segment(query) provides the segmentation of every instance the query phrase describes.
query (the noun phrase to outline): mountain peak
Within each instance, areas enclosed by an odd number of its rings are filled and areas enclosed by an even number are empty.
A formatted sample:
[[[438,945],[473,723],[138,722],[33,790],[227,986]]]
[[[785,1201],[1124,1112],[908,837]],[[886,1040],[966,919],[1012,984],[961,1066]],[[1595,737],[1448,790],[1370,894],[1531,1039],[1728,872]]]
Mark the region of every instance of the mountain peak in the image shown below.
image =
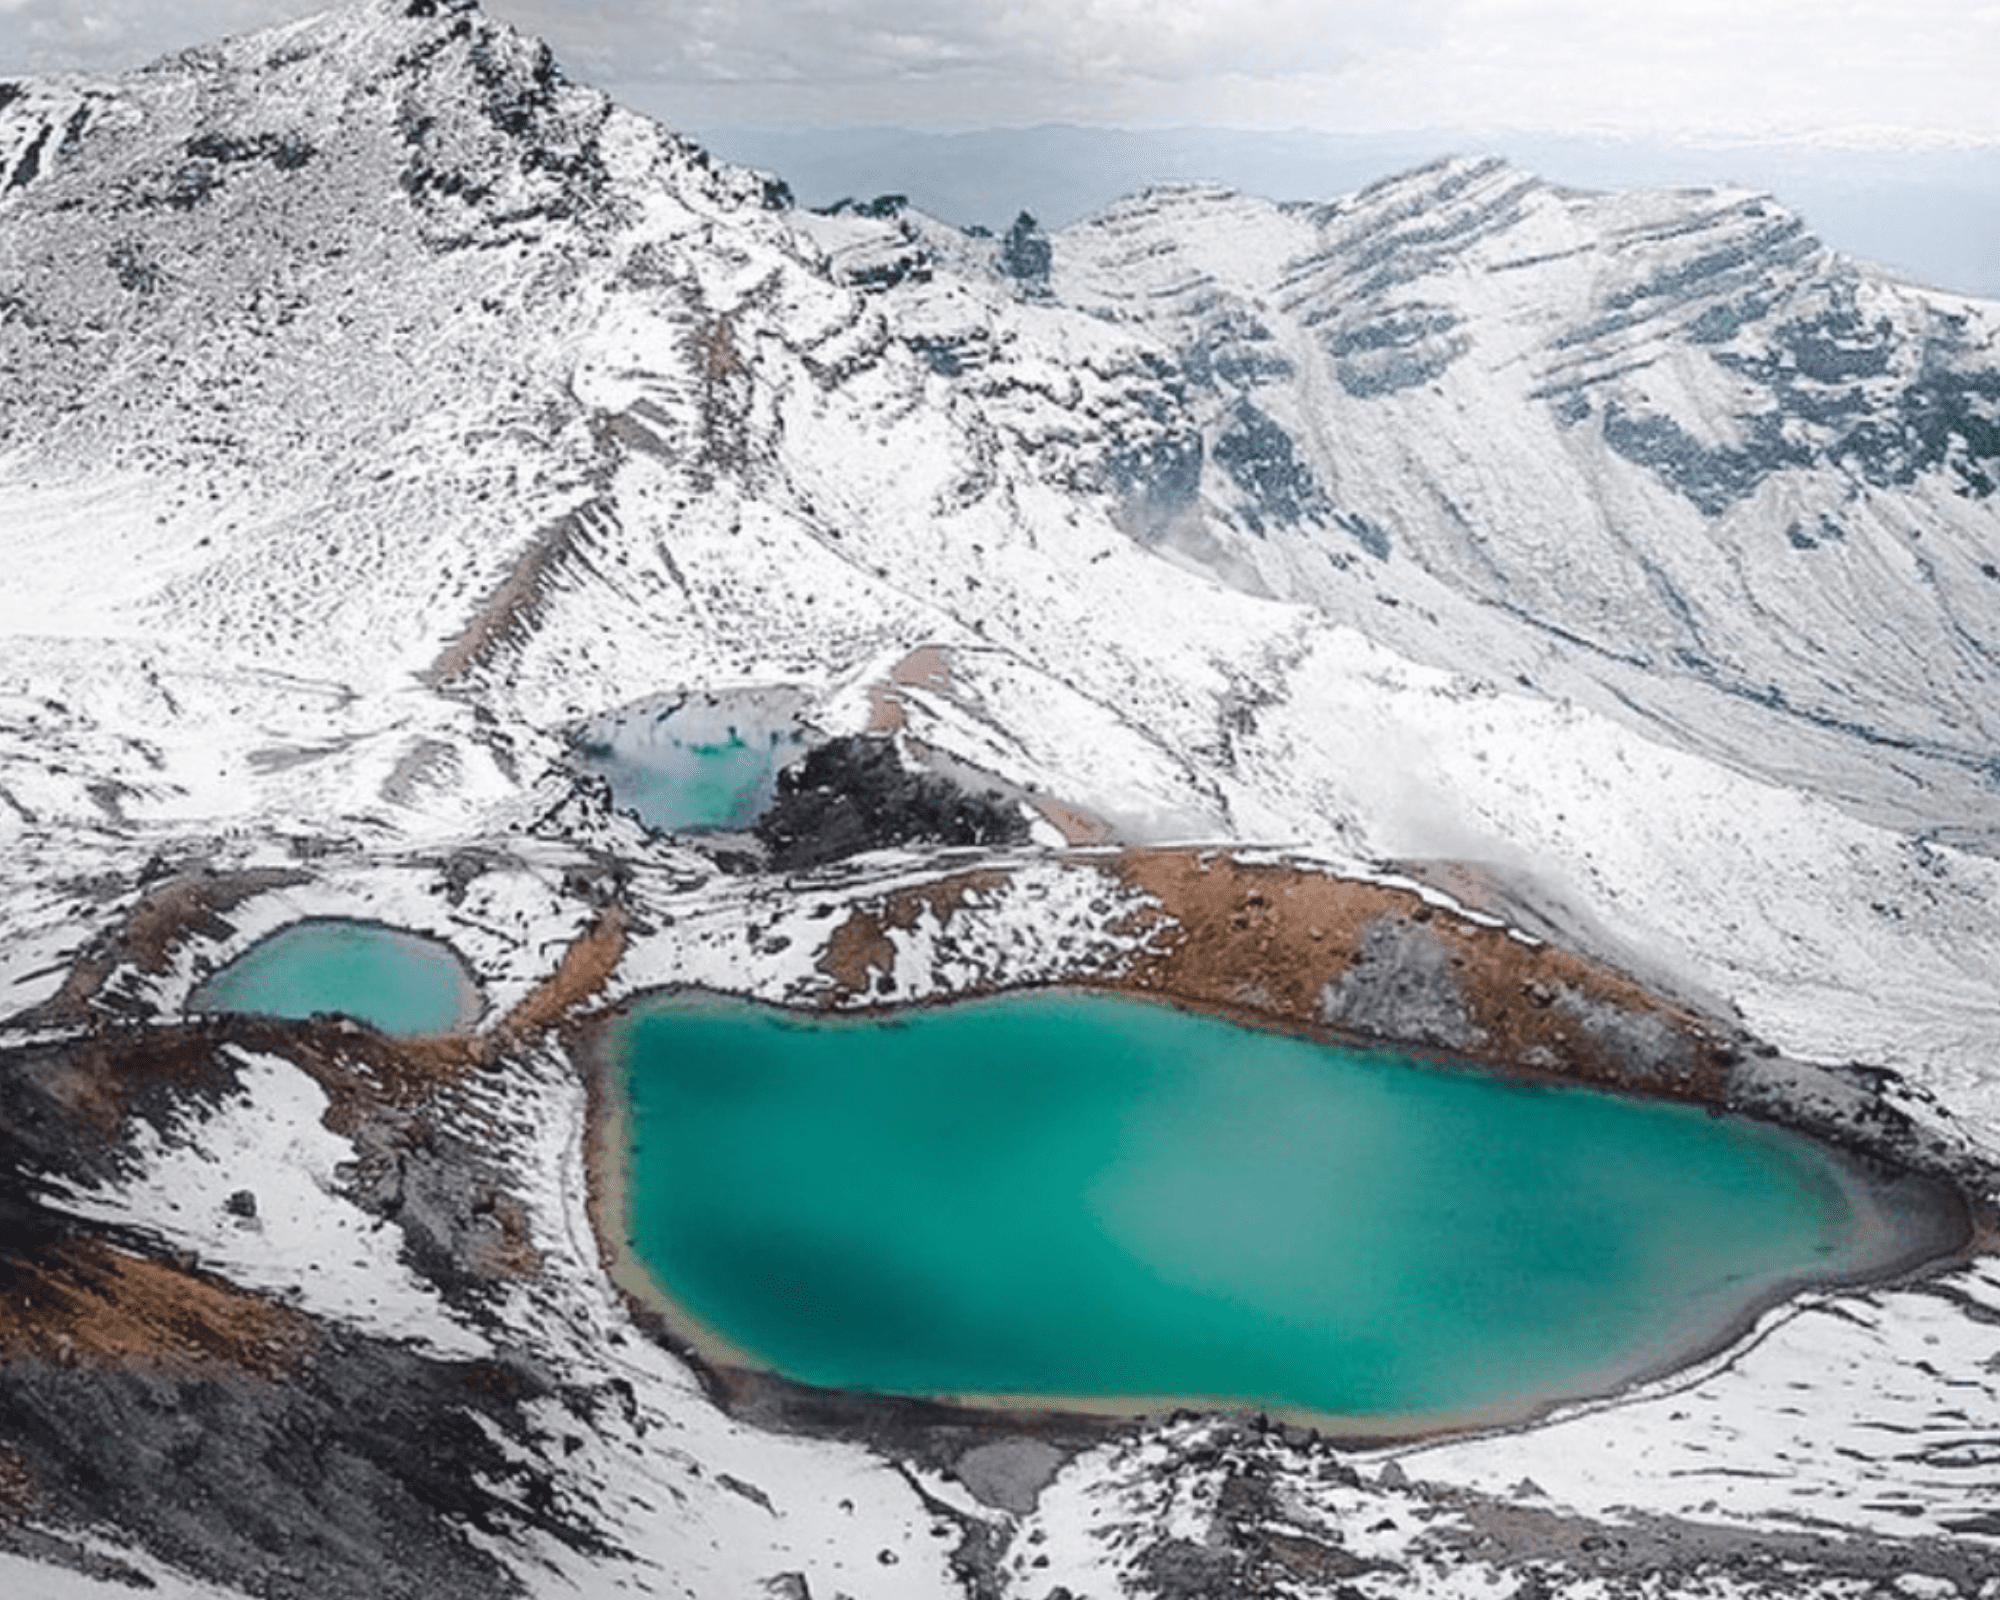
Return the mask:
[[[353,5],[173,56],[117,80],[24,85],[0,112],[0,205],[55,187],[50,203],[112,192],[125,206],[185,215],[191,224],[263,231],[272,206],[316,206],[344,190],[351,205],[399,188],[436,244],[492,242],[543,221],[581,215],[605,187],[595,141],[612,110],[605,96],[567,81],[545,45],[481,14],[474,0],[361,0]],[[271,170],[295,179],[278,190],[266,181]]]
[[[349,0],[344,4],[167,55],[140,69],[139,76],[173,76],[184,72],[245,71],[273,65],[285,68],[312,59],[338,62],[349,70],[364,69],[375,51],[386,47],[392,54],[409,48],[412,37],[441,29],[450,37],[469,37],[474,29],[513,32],[507,24],[483,17],[477,0]]]

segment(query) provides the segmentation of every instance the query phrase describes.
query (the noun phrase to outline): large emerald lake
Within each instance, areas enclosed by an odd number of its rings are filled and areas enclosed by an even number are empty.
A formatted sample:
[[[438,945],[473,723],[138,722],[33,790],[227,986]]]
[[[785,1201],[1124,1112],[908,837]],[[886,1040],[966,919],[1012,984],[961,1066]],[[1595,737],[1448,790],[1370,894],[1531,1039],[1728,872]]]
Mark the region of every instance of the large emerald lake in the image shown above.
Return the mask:
[[[393,1034],[418,1035],[448,1031],[476,1019],[480,1003],[477,990],[457,953],[440,941],[385,926],[343,919],[315,918],[292,924],[261,941],[207,980],[188,1002],[196,1010],[243,1012],[302,1019],[322,1012],[348,1015]]]
[[[628,1088],[628,1230],[636,1255],[688,1323],[744,1357],[810,1383],[898,1394],[1207,1400],[1375,1419],[1476,1416],[1603,1389],[1711,1343],[1788,1285],[1878,1268],[1902,1248],[1864,1184],[1819,1145],[1755,1121],[1326,1045],[1139,1001],[1048,991],[862,1019],[822,1020],[710,995],[669,996],[634,1009],[613,1036]]]

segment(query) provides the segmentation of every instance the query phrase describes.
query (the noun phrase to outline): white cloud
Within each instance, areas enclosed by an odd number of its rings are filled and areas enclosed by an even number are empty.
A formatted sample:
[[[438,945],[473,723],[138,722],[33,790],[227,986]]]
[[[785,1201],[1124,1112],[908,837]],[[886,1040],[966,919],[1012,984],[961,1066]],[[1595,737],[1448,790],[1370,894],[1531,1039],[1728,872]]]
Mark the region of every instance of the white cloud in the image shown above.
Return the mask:
[[[1036,77],[1075,84],[1132,78],[1173,84],[1231,71],[1258,73],[1332,67],[1353,59],[1358,51],[1404,37],[1449,11],[1448,0],[1408,0],[1392,7],[1375,0],[1013,0],[970,4],[948,0],[693,0],[643,13],[599,0],[564,5],[551,0],[502,0],[494,9],[536,32],[575,39],[586,53],[631,75],[693,81],[870,83],[924,76]]]
[[[2000,7],[1933,0],[1442,0],[486,0],[489,11],[549,40],[576,76],[615,86],[647,86],[652,103],[672,102],[684,121],[924,122],[975,125],[1050,120],[1385,128],[1548,129],[1732,135],[1875,128],[1944,137],[2000,139]],[[0,0],[0,73],[74,66],[111,67],[314,9],[312,0]]]
[[[1366,129],[1431,126],[1763,133],[1875,125],[2000,139],[2000,8],[1967,9],[1944,0],[1651,0],[1643,6],[1605,0],[972,0],[695,0],[644,11],[603,0],[494,0],[496,9],[558,42],[589,73],[610,81],[675,86],[693,110],[711,119],[1017,122],[1046,118],[1316,125]]]
[[[1973,130],[2000,136],[2000,12],[1971,13],[1951,0],[1855,0],[1832,6],[1820,0],[1656,0],[1645,6],[1608,5],[1580,0],[1464,0],[1447,34],[1438,70],[1460,97],[1468,121],[1533,126],[1533,107],[1574,124],[1641,130],[1778,133],[1869,124]]]
[[[190,45],[284,21],[328,8],[311,0],[0,0],[0,74],[70,70],[120,70]]]

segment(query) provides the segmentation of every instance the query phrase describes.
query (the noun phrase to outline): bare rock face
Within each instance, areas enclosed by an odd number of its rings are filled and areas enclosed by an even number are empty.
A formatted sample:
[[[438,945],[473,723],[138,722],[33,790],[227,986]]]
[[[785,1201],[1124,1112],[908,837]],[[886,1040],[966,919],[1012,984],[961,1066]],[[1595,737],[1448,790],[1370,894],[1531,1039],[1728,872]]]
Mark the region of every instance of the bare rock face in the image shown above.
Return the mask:
[[[1487,1042],[1468,1012],[1449,947],[1425,924],[1382,920],[1374,921],[1363,931],[1354,964],[1321,992],[1320,1021],[1371,1037],[1404,1040],[1472,1053]]]
[[[774,870],[789,871],[821,865],[867,850],[914,843],[962,847],[1011,845],[1026,841],[1030,828],[1018,805],[1009,804],[997,790],[974,795],[940,774],[909,770],[891,740],[861,737],[834,740],[819,746],[779,774],[774,801],[754,825]]]
[[[485,1597],[529,1594],[521,1578],[472,1536],[476,1528],[519,1527],[528,1499],[540,1499],[544,1529],[584,1551],[601,1545],[601,1534],[554,1511],[552,1481],[544,1467],[524,1472],[501,1440],[530,1437],[523,1405],[552,1391],[518,1369],[432,1360],[385,1342],[336,1334],[317,1336],[299,1368],[264,1372],[180,1367],[177,1362],[0,1362],[0,1429],[15,1467],[37,1486],[41,1520],[87,1526],[111,1506],[134,1542],[174,1566],[244,1592],[308,1600],[337,1595]],[[0,1526],[0,1548],[26,1548]]]
[[[1670,1082],[1693,1075],[1697,1064],[1694,1044],[1657,1014],[1636,1012],[1565,987],[1555,992],[1549,1003],[1573,1024],[1594,1046],[1623,1064],[1629,1082],[1638,1087],[1650,1081]]]
[[[1417,608],[1379,615],[1401,562],[1415,563],[1458,593],[1584,649],[1566,663],[1659,737],[1672,739],[1661,686],[1711,705],[1706,738],[1749,769],[1775,772],[1741,714],[1754,702],[1815,747],[1823,775],[1869,746],[1922,751],[1927,787],[1971,796],[1987,768],[1985,740],[1961,738],[1939,714],[1946,701],[1987,701],[1999,597],[1989,536],[2000,469],[1995,328],[1989,306],[1892,286],[1832,254],[1771,196],[1727,191],[1612,196],[1558,190],[1499,160],[1450,159],[1323,205],[1277,205],[1199,185],[1149,191],[1065,230],[1055,241],[1054,292],[1067,302],[1150,327],[1174,352],[1173,407],[1119,437],[1135,495],[1205,506],[1202,540],[1179,548],[1225,581],[1316,604],[1422,656],[1441,618]],[[1881,571],[1909,628],[1899,644],[1850,583]],[[1285,266],[1276,277],[1256,271],[1224,238],[1251,239]],[[1973,645],[1951,619],[1962,602],[1979,612]],[[1934,642],[1937,670],[1917,670],[1916,636]]]
[[[45,1203],[52,1183],[114,1184],[144,1169],[148,1152],[192,1138],[241,1089],[238,1049],[280,1041],[259,1023],[230,1043],[227,1028],[53,1050],[0,1049],[0,1286],[0,1448],[22,1497],[0,1511],[0,1549],[88,1568],[73,1532],[113,1518],[138,1548],[179,1570],[246,1593],[299,1598],[374,1593],[401,1597],[523,1595],[523,1582],[472,1530],[534,1526],[582,1552],[607,1548],[588,1517],[559,1509],[550,1473],[521,1454],[533,1435],[526,1408],[555,1398],[555,1382],[520,1354],[458,1359],[317,1318],[280,1296],[239,1287],[188,1251],[163,1251],[144,1235],[87,1225]],[[411,1260],[437,1266],[443,1292],[464,1296],[478,1268],[477,1253],[411,1226]],[[484,1163],[464,1147],[409,1153],[402,1165],[435,1188],[475,1184]],[[255,1193],[237,1188],[222,1205],[231,1232],[259,1218]],[[144,1573],[110,1559],[104,1573],[145,1587]]]

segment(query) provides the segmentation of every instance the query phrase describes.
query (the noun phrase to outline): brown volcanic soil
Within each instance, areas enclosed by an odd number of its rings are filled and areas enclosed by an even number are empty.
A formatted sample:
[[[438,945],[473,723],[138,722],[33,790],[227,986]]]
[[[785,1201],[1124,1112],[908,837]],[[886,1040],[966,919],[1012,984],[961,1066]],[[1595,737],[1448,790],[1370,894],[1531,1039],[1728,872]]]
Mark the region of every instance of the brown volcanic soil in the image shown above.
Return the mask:
[[[897,689],[909,686],[947,694],[951,686],[951,656],[947,646],[927,643],[912,650],[892,667],[886,679],[871,685],[869,692],[871,711],[866,732],[888,735],[903,731],[908,721]]]
[[[59,991],[21,1020],[33,1024],[58,1024],[88,1020],[110,975],[125,965],[153,975],[165,971],[172,948],[192,933],[220,939],[231,931],[222,914],[258,894],[310,881],[306,872],[290,869],[263,869],[223,875],[196,874],[174,878],[143,896],[115,927],[77,958]]]
[[[1659,996],[1626,975],[1598,961],[1433,907],[1412,891],[1284,864],[1248,864],[1216,851],[1163,849],[1131,851],[1114,868],[1125,885],[1153,896],[1161,905],[1150,953],[1111,980],[1111,987],[1347,1037],[1433,1047],[1521,1071],[1568,1077],[1682,1099],[1722,1102],[1738,1051],[1725,1025]]]
[[[115,1177],[139,1120],[163,1131],[222,1102],[239,1084],[235,1049],[276,1054],[308,1073],[328,1096],[325,1125],[356,1144],[350,1198],[403,1227],[411,1255],[450,1292],[534,1275],[541,1267],[525,1206],[479,1153],[476,1112],[470,1126],[458,1091],[481,1067],[492,1067],[601,989],[623,952],[627,916],[621,907],[607,907],[565,953],[557,969],[491,1034],[393,1038],[342,1019],[289,1020],[221,1013],[139,1029],[96,1022],[88,1034],[0,1056],[0,1153],[14,1172],[55,1172],[86,1183]],[[188,1347],[211,1354],[231,1348],[222,1290],[169,1264],[79,1239],[69,1245],[30,1245],[52,1236],[27,1222],[38,1207],[10,1204],[8,1174],[0,1171],[0,1220],[19,1254],[1,1257],[0,1359],[26,1353],[46,1360],[86,1352],[129,1363]],[[157,962],[188,924],[269,884],[243,879],[175,884],[149,900],[109,944],[128,954],[143,945]],[[244,1370],[264,1373],[269,1364],[254,1333],[240,1339]],[[264,1307],[285,1318],[293,1314],[254,1296],[228,1304]]]
[[[333,1102],[327,1125],[344,1134],[373,1111],[419,1108],[468,1073],[546,1031],[603,988],[623,955],[629,918],[623,906],[605,906],[563,956],[556,969],[486,1036],[460,1032],[396,1039],[342,1020],[287,1021],[246,1014],[218,1013],[132,1032],[96,1029],[52,1054],[39,1052],[30,1061],[43,1093],[77,1114],[88,1115],[101,1138],[116,1139],[138,1096],[154,1087],[220,1091],[234,1083],[233,1073],[214,1053],[223,1042],[278,1051],[312,1074]],[[306,881],[305,873],[260,870],[226,877],[177,879],[144,898],[107,939],[76,962],[61,992],[25,1020],[41,1024],[101,1021],[90,1005],[111,973],[128,964],[146,972],[164,971],[172,947],[194,933],[227,937],[221,913],[264,891]]]
[[[1099,847],[1117,842],[1117,832],[1108,821],[1081,807],[1040,791],[1032,791],[1025,797],[1041,816],[1062,835],[1067,845],[1078,848]]]
[[[506,574],[421,675],[429,686],[446,690],[487,666],[507,647],[531,631],[545,600],[548,586],[559,570],[573,558],[578,538],[587,532],[592,515],[604,515],[595,501],[567,514],[535,533]]]
[[[836,981],[838,999],[893,995],[898,985],[895,977],[896,949],[886,930],[913,931],[927,913],[944,927],[979,897],[1004,890],[1009,879],[1005,869],[980,869],[893,891],[876,906],[857,906],[833,931],[816,965],[819,971]]]
[[[81,1364],[168,1369],[185,1374],[245,1372],[272,1379],[295,1371],[318,1343],[318,1329],[312,1319],[275,1301],[182,1266],[116,1248],[100,1239],[79,1234],[39,1243],[27,1254],[10,1249],[0,1254],[0,1361],[39,1360],[62,1366]]]
[[[1148,909],[1120,912],[1100,930],[1110,942],[1082,939],[1065,982],[1132,993],[1338,1038],[1437,1050],[1503,1070],[1586,1081],[1648,1094],[1725,1104],[1742,1040],[1731,1025],[1664,996],[1605,962],[1431,905],[1412,889],[1340,877],[1308,865],[1245,862],[1214,849],[1160,848],[1070,859],[1069,867],[1113,879],[1127,907],[1136,891]],[[981,869],[905,887],[854,906],[828,937],[816,967],[834,982],[824,1004],[892,1004],[905,987],[889,932],[914,930],[927,915],[948,935],[955,918],[977,916],[1008,887],[1005,869]],[[1129,952],[1134,934],[1146,936],[1142,953]]]
[[[555,972],[526,996],[495,1030],[490,1050],[532,1038],[559,1025],[572,1012],[602,990],[623,957],[630,918],[624,907],[606,906],[565,953]]]
[[[8,1217],[0,1268],[0,1550],[147,1590],[153,1583],[70,1536],[105,1534],[233,1591],[291,1600],[362,1594],[386,1600],[489,1600],[526,1593],[518,1578],[472,1540],[472,1530],[531,1528],[580,1550],[608,1551],[587,1510],[562,1499],[553,1469],[534,1454],[539,1435],[525,1402],[553,1398],[553,1383],[522,1362],[447,1360],[331,1325],[173,1262],[149,1258],[53,1220]],[[586,1412],[617,1396],[565,1395]]]
[[[139,1109],[158,1110],[183,1095],[217,1096],[235,1083],[234,1072],[215,1057],[212,1041],[196,1030],[142,1035],[96,1034],[57,1047],[22,1052],[0,1083],[0,1141],[69,1147],[99,1155],[122,1138],[128,1121]]]

